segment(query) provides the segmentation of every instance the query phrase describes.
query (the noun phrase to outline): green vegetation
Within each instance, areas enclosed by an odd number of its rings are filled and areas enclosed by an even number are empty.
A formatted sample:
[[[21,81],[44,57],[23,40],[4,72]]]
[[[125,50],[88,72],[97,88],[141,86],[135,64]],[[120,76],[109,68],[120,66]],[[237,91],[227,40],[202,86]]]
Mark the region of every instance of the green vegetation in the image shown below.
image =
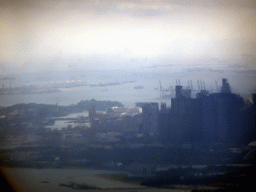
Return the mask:
[[[79,102],[76,106],[80,111],[88,110],[90,107],[94,106],[95,108],[95,110],[105,111],[109,108],[117,106],[118,107],[124,107],[124,105],[119,102],[115,101],[97,101],[94,99],[90,99],[92,100],[87,100]]]
[[[81,101],[75,105],[63,106],[52,105],[46,104],[37,104],[33,103],[25,104],[17,104],[9,107],[3,108],[0,109],[0,114],[4,114],[7,115],[12,113],[22,115],[22,114],[26,114],[28,116],[35,116],[40,119],[43,119],[47,117],[50,117],[65,116],[71,113],[75,113],[79,112],[88,111],[90,107],[95,107],[95,110],[106,111],[107,109],[108,108],[117,106],[118,107],[125,107],[120,102],[114,101],[98,101],[94,99],[90,100]]]

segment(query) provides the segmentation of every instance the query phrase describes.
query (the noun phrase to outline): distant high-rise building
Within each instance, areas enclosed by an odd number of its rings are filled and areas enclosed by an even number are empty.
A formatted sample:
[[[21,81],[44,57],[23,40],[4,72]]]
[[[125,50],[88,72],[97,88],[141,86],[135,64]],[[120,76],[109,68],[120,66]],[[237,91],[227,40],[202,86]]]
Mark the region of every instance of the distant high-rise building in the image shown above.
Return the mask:
[[[205,96],[209,96],[209,92],[206,90],[201,90],[200,92],[196,93],[196,98],[204,97]]]
[[[91,123],[93,123],[93,121],[95,117],[96,113],[95,107],[93,104],[93,106],[89,108],[89,118]]]
[[[159,131],[163,144],[174,143],[179,144],[189,142],[197,142],[202,143],[205,145],[211,145],[214,143],[221,143],[227,145],[241,145],[242,138],[241,133],[245,133],[244,129],[249,129],[241,125],[244,123],[245,116],[242,120],[242,108],[244,104],[243,98],[231,92],[227,79],[223,79],[222,84],[221,92],[210,94],[206,91],[202,91],[197,94],[197,98],[187,98],[182,95],[182,87],[178,85],[176,88],[176,98],[172,98],[171,106],[171,110],[161,111],[159,115]]]
[[[221,93],[231,93],[231,90],[227,79],[223,78],[222,81]]]
[[[214,142],[236,144],[239,134],[241,127],[241,109],[244,104],[243,99],[235,94],[229,93],[214,93],[206,97],[199,98],[199,105],[198,107],[200,111],[200,118],[202,123],[203,137],[204,142],[209,144]]]
[[[182,89],[182,96],[186,98],[191,98],[191,89]]]
[[[252,95],[253,99],[253,104],[246,108],[242,110],[242,124],[240,134],[240,140],[239,140],[242,144],[247,145],[248,143],[256,140],[256,95],[255,93]]]
[[[171,99],[171,109],[165,110],[166,111],[161,110],[161,112],[159,115],[159,132],[160,136],[162,139],[163,143],[169,144],[167,143],[175,144],[187,142],[189,142],[189,129],[192,129],[193,124],[191,120],[192,118],[191,114],[193,107],[194,99],[191,98],[191,91],[192,90],[188,89],[183,90],[181,85],[176,85],[175,89],[176,93],[176,97]]]
[[[165,112],[167,108],[166,107],[166,103],[161,103],[161,109],[162,113],[164,110]]]
[[[153,103],[153,102],[151,103],[143,103],[142,108],[142,112],[143,126],[143,130],[144,134],[155,134],[157,133],[158,123],[159,108],[158,103]]]
[[[183,90],[182,87],[183,86],[178,85],[175,87],[176,97],[171,99],[171,109],[174,113],[178,113],[180,114],[185,112],[191,104],[191,102],[194,100],[191,97],[191,90],[187,89]]]
[[[181,98],[182,96],[182,86],[178,85],[176,85],[175,88],[175,97],[177,98]]]

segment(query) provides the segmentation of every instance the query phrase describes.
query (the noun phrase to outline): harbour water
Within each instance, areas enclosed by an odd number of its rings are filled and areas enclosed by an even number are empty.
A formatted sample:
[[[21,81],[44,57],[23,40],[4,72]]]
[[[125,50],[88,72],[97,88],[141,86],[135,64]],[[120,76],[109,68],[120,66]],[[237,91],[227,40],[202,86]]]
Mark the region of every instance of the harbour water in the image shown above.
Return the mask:
[[[81,123],[75,121],[67,120],[55,120],[54,124],[53,125],[49,125],[45,127],[48,128],[49,128],[53,130],[55,129],[60,130],[63,128],[67,128],[69,126],[73,127],[78,126],[85,126],[89,127],[92,125],[89,122]],[[89,112],[88,111],[84,111],[80,113],[73,113],[66,116],[61,117],[64,119],[67,118],[71,118],[78,119],[82,117],[87,117],[89,116]]]
[[[124,84],[101,87],[97,86],[93,87],[89,86],[66,88],[60,88],[60,92],[36,94],[0,95],[0,106],[9,106],[20,103],[31,103],[54,104],[64,105],[65,106],[78,103],[83,100],[88,100],[92,99],[101,100],[119,101],[127,107],[134,106],[136,102],[158,102],[165,101],[170,106],[170,100],[160,100],[159,85],[159,80],[164,88],[168,88],[171,86],[175,87],[176,79],[180,79],[181,85],[187,86],[187,80],[192,80],[194,88],[197,89],[197,80],[201,80],[205,81],[206,87],[208,89],[215,89],[215,80],[221,87],[221,78],[228,78],[232,91],[233,92],[239,94],[243,93],[248,95],[256,90],[254,83],[256,79],[256,73],[241,73],[225,71],[224,72],[214,71],[189,71],[183,70],[174,72],[168,71],[156,71],[152,70],[148,71],[140,72],[110,71],[96,71],[88,73],[84,72],[61,74],[50,74],[46,75],[40,74],[32,74],[20,75],[12,82],[12,86],[19,86],[27,84],[31,84],[55,81],[68,80],[72,79],[76,80],[80,79],[85,80],[89,84],[120,82],[129,82]],[[134,89],[135,86],[143,86],[143,89]],[[5,82],[7,87],[8,83],[9,82]]]

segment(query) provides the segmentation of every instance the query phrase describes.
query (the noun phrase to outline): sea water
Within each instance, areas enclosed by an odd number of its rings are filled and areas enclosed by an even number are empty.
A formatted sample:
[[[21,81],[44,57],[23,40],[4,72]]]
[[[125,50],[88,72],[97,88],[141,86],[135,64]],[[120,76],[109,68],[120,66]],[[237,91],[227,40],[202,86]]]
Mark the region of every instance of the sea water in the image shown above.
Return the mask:
[[[94,71],[58,72],[23,74],[17,75],[11,86],[19,86],[39,83],[60,81],[69,80],[84,80],[89,84],[118,82],[121,84],[103,87],[94,87],[88,86],[68,88],[64,88],[60,89],[61,92],[37,94],[0,95],[0,106],[9,106],[20,103],[57,104],[67,106],[67,105],[76,104],[83,100],[88,100],[92,99],[101,100],[119,101],[126,107],[135,106],[135,102],[166,102],[167,106],[171,104],[170,99],[166,100],[160,100],[159,81],[161,81],[162,88],[166,89],[171,87],[174,88],[176,84],[176,78],[184,87],[188,86],[188,80],[192,80],[194,89],[198,89],[197,80],[204,81],[207,89],[213,90],[216,86],[215,80],[220,88],[222,78],[228,78],[232,92],[240,94],[249,94],[256,91],[255,83],[256,75],[255,73],[241,73],[225,71],[224,72],[212,71],[189,71],[183,70],[174,72],[170,70],[160,71],[154,70],[142,71],[138,72],[134,71],[106,71]],[[134,87],[140,85],[144,87],[143,89],[134,89]],[[1,82],[6,84],[7,87],[9,82]]]

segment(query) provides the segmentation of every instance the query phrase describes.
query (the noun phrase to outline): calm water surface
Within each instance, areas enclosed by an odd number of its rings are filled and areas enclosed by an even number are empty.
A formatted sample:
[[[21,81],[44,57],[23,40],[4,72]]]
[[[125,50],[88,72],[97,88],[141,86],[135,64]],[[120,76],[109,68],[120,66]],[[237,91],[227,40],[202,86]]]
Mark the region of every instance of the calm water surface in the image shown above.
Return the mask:
[[[181,85],[187,86],[187,80],[192,80],[194,88],[197,88],[197,80],[205,81],[206,87],[207,89],[216,88],[215,81],[217,81],[219,88],[221,85],[221,78],[228,78],[232,91],[240,94],[256,92],[256,87],[254,83],[256,80],[256,74],[238,73],[225,71],[227,72],[196,71],[186,72],[188,71],[172,72],[170,70],[165,72],[146,72],[134,73],[136,72],[101,71],[96,73],[78,74],[75,77],[74,74],[58,74],[46,76],[42,75],[39,77],[35,75],[20,76],[13,82],[13,86],[21,83],[28,84],[69,79],[73,77],[74,80],[82,79],[89,83],[108,83],[112,82],[135,81],[136,82],[104,87],[92,87],[88,86],[71,88],[60,89],[61,92],[41,94],[13,95],[0,95],[0,106],[8,106],[20,103],[33,103],[54,104],[59,103],[59,105],[67,105],[76,104],[82,100],[91,100],[89,99],[103,100],[118,101],[122,103],[127,107],[134,106],[136,102],[162,102],[158,99],[160,95],[159,90],[155,90],[159,87],[159,81],[161,81],[163,88],[169,88],[170,86],[174,87],[176,83],[176,79],[180,79]],[[134,86],[142,85],[145,89],[134,89]],[[170,105],[170,100],[167,100],[167,105]]]

